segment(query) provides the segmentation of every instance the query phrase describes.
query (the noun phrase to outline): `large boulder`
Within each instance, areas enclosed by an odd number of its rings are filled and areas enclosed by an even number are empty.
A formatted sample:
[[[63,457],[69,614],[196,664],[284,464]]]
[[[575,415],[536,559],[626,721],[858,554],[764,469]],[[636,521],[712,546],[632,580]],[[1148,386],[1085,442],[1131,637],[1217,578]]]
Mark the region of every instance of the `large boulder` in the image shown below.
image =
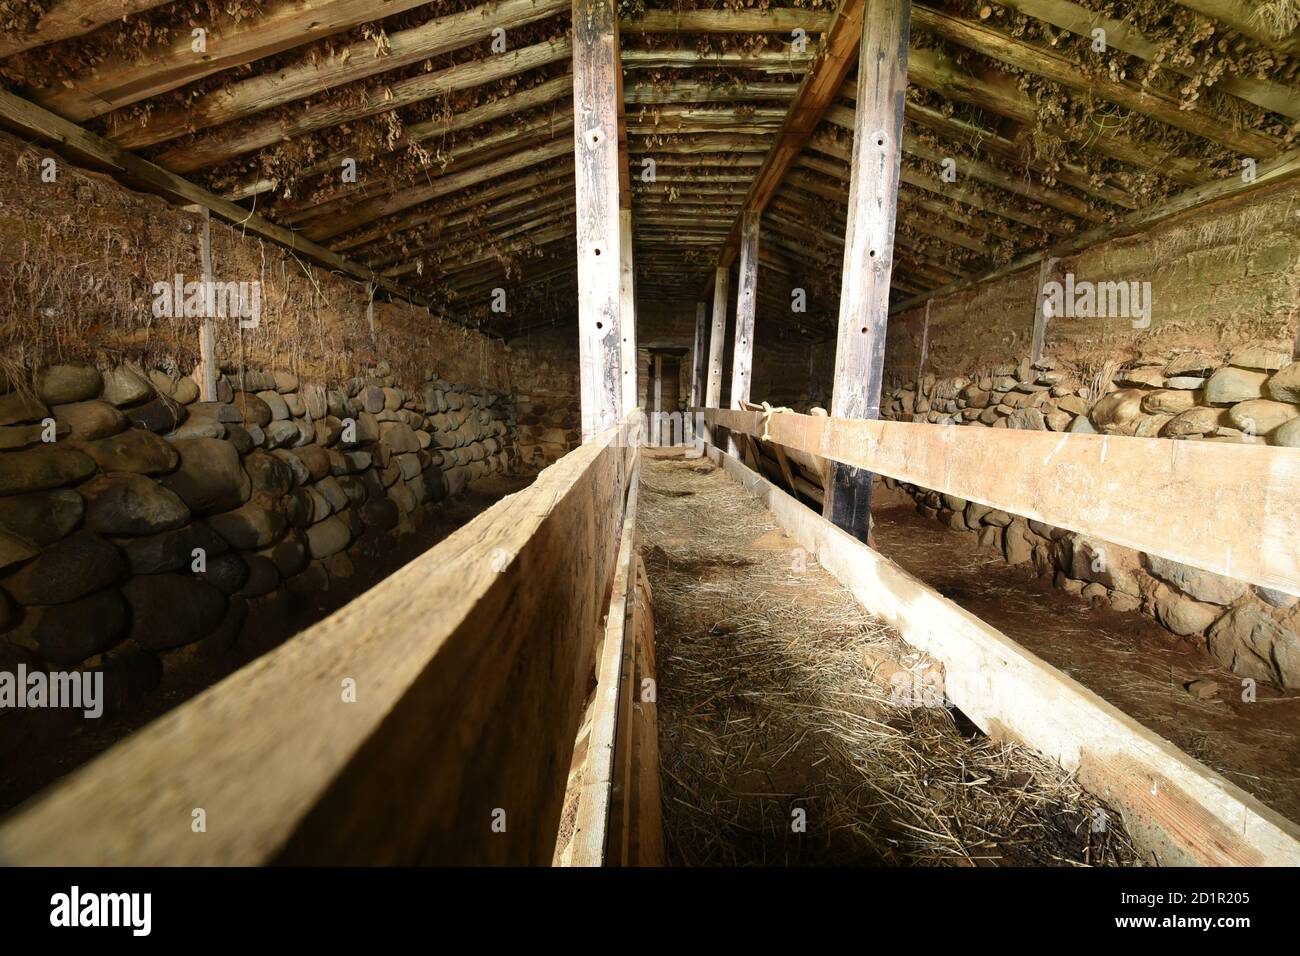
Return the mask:
[[[130,606],[132,615],[131,637],[143,647],[156,651],[180,647],[198,640],[219,626],[226,611],[227,599],[215,586],[191,576],[176,574],[137,575],[124,586],[123,591]]]
[[[1142,401],[1142,411],[1152,414],[1177,415],[1189,410],[1196,406],[1196,397],[1194,391],[1163,388],[1152,391],[1145,394]]]
[[[84,511],[84,498],[74,490],[65,488],[23,495],[0,497],[0,528],[43,547],[60,539],[72,532],[81,521]]]
[[[1071,533],[1058,538],[1054,545],[1055,563],[1072,579],[1100,583],[1112,591],[1118,591],[1133,596],[1140,596],[1136,573],[1140,560],[1136,552],[1118,545],[1094,540],[1082,535]]]
[[[1142,402],[1145,392],[1140,389],[1129,388],[1116,391],[1105,396],[1092,407],[1089,416],[1091,422],[1100,433],[1115,433],[1136,419],[1142,410]]]
[[[1203,633],[1223,611],[1221,607],[1196,601],[1170,588],[1160,588],[1155,601],[1156,618],[1169,630],[1181,636],[1187,636]]]
[[[1243,604],[1218,620],[1210,629],[1207,643],[1212,654],[1238,674],[1260,680],[1274,681],[1287,688],[1300,688],[1300,639],[1295,632],[1279,623],[1257,604]]]
[[[242,550],[257,550],[271,545],[283,534],[286,524],[284,517],[253,500],[234,510],[209,517],[208,522],[212,529],[233,547]]]
[[[148,475],[165,474],[175,469],[180,461],[180,456],[172,444],[149,431],[136,428],[79,446],[82,450],[94,460],[104,472],[127,472]]]
[[[350,543],[352,536],[349,524],[337,516],[332,516],[311,526],[306,532],[308,548],[312,557],[318,559],[324,558],[343,550]]]
[[[0,396],[0,426],[38,422],[49,416],[49,409],[36,398],[25,392],[12,392]]]
[[[1278,446],[1300,448],[1300,418],[1293,418],[1276,429],[1269,437],[1271,443]]]
[[[1204,393],[1204,400],[1209,406],[1225,406],[1263,397],[1263,389],[1268,377],[1268,373],[1233,367],[1224,367],[1215,372],[1206,383]]]
[[[133,574],[150,574],[193,569],[196,550],[202,552],[205,561],[230,550],[228,543],[203,522],[193,522],[183,527],[144,537],[129,538],[119,543]]]
[[[54,447],[40,447],[25,451],[0,454],[0,495],[9,495],[38,491],[72,485],[94,474],[96,470],[95,462],[88,456],[74,449]]]
[[[202,515],[235,509],[247,501],[251,493],[251,481],[241,465],[237,450],[229,443],[218,439],[200,438],[174,442],[182,463],[178,469],[162,478],[163,485],[178,495],[194,513]]]
[[[1300,404],[1300,362],[1294,362],[1286,366],[1271,376],[1267,383],[1266,389],[1270,397],[1278,401]]]
[[[1285,423],[1300,416],[1300,407],[1288,403],[1262,399],[1254,399],[1235,404],[1228,412],[1229,420],[1232,426],[1252,435],[1267,435]]]
[[[1225,606],[1230,605],[1245,593],[1249,587],[1246,583],[1192,567],[1157,555],[1148,554],[1143,558],[1150,573],[1198,601]]]
[[[125,415],[112,404],[96,400],[89,400],[53,406],[52,411],[59,430],[67,429],[69,440],[90,441],[118,433],[129,425]]]
[[[126,637],[129,625],[129,608],[123,596],[118,590],[104,590],[72,602],[40,609],[32,634],[44,659],[52,664],[75,665],[114,646]]]
[[[123,366],[111,370],[103,375],[103,399],[119,407],[132,405],[147,400],[154,395],[154,388],[145,378],[132,369]]]
[[[148,535],[181,527],[189,521],[190,511],[178,496],[148,477],[125,473],[100,476],[78,488],[86,502],[85,525],[91,531],[111,535]]]
[[[47,404],[54,405],[79,402],[95,398],[99,393],[103,384],[102,378],[98,371],[92,367],[84,365],[65,365],[50,366],[36,375],[34,385],[38,397]]]
[[[24,605],[46,605],[67,603],[118,583],[126,576],[128,569],[123,556],[111,543],[90,531],[79,531],[43,550],[35,559],[4,579],[3,586],[15,600]]]
[[[258,450],[250,453],[243,459],[243,465],[251,480],[254,493],[266,493],[276,497],[287,494],[295,485],[294,473],[286,463],[274,454]]]
[[[34,545],[22,538],[5,531],[0,531],[0,570],[28,561],[39,553]]]
[[[1214,434],[1224,419],[1224,413],[1220,409],[1198,406],[1178,414],[1164,426],[1163,435],[1170,438],[1191,437]]]
[[[233,405],[239,410],[244,424],[252,424],[265,428],[272,419],[272,411],[265,401],[255,394],[241,391],[235,394]]]
[[[182,426],[190,415],[186,407],[164,396],[159,396],[150,401],[125,409],[125,415],[132,425],[159,434],[172,433]]]

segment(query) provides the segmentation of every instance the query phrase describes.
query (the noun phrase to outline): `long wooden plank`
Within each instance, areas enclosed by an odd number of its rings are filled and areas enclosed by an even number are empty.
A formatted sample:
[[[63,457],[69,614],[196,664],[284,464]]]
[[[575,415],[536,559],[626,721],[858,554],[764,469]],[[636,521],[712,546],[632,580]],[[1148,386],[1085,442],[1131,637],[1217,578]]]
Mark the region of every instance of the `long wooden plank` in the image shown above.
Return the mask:
[[[75,77],[70,83],[35,91],[39,104],[78,123],[209,76],[326,37],[382,16],[392,16],[420,6],[427,0],[385,0],[384,10],[376,12],[373,0],[278,0],[252,17],[221,17],[215,22],[194,22],[206,28],[208,52],[197,56],[191,46],[193,41],[188,29],[173,31],[167,42],[140,55],[122,55],[119,59],[98,63],[92,69]]]
[[[692,373],[689,397],[690,408],[693,410],[702,405],[705,392],[705,380],[707,373],[707,361],[706,350],[708,346],[708,335],[707,304],[702,301],[696,303],[696,313],[692,355]]]
[[[717,267],[713,289],[712,322],[709,337],[708,367],[705,384],[704,407],[717,408],[720,404],[722,384],[722,369],[725,346],[725,338],[728,303],[729,269],[723,267]]]
[[[947,698],[982,730],[994,738],[1023,743],[1075,773],[1086,788],[1120,810],[1130,836],[1163,865],[1300,865],[1300,828],[1007,637],[804,506],[718,449],[708,451],[730,476],[756,495],[788,533],[857,598],[865,609],[893,625],[907,642],[943,663]]]
[[[263,237],[302,254],[313,261],[363,281],[371,282],[391,293],[426,307],[430,304],[427,299],[302,236],[213,193],[7,91],[0,90],[0,119],[23,131],[69,151],[73,159],[85,159],[124,176],[130,183],[174,200],[199,205],[245,232]]]
[[[154,111],[134,121],[132,125],[115,127],[109,137],[124,147],[135,149],[153,145],[202,129],[239,120],[276,107],[487,40],[497,27],[509,31],[568,10],[570,0],[505,0],[443,16],[409,29],[390,33],[382,49],[372,38],[338,48],[326,57],[307,57],[279,69],[224,85],[178,107]],[[47,104],[48,108],[77,119],[55,105]]]
[[[623,664],[627,644],[635,639],[635,632],[629,629],[636,551],[636,513],[638,498],[640,455],[634,455],[620,539],[598,668],[594,710],[568,865],[590,867],[604,866],[609,832],[609,816],[614,780],[616,739],[621,699],[624,693]]]
[[[766,428],[773,442],[1145,552],[1166,557],[1201,569],[1300,596],[1300,448],[881,421],[859,421],[784,413],[771,416]],[[763,435],[760,413],[709,409],[705,418],[722,427]]]
[[[43,12],[31,31],[0,35],[0,58],[92,32],[107,24],[162,5],[171,0],[54,0]]]
[[[567,776],[614,570],[630,464],[622,429],[611,429],[544,470],[532,486],[503,500],[342,609],[127,739],[55,786],[0,827],[0,862],[23,865],[400,864],[547,864],[552,859]],[[206,833],[191,832],[192,809],[206,810]]]
[[[864,15],[857,82],[862,91],[854,111],[852,156],[839,305],[831,414],[847,418],[872,419],[879,418],[891,275],[893,267],[899,176],[903,143],[909,37],[909,0],[874,0]],[[869,540],[871,473],[842,463],[834,463],[825,492],[825,516],[860,540]]]
[[[646,10],[634,17],[620,20],[620,31],[631,35],[651,33],[789,33],[798,28],[810,34],[827,32],[832,16],[824,11],[807,10],[791,7],[773,7],[765,10],[752,9],[686,10]]]
[[[585,441],[619,421],[623,399],[621,323],[621,266],[619,124],[619,37],[615,0],[573,0],[573,31],[574,145],[576,193],[578,304],[582,433]]]
[[[761,213],[777,190],[791,166],[824,116],[854,65],[861,40],[864,0],[841,0],[818,50],[785,114],[780,130],[745,198],[744,209]],[[730,266],[739,249],[742,221],[738,215],[719,253],[718,265]],[[706,295],[714,279],[711,275],[701,293]]]
[[[190,141],[167,148],[156,157],[160,164],[178,173],[186,173],[227,162],[239,156],[296,136],[360,120],[434,98],[497,81],[528,70],[569,59],[572,47],[566,38],[552,42],[546,41],[476,61],[463,63],[438,71],[420,74],[388,84],[376,84],[366,89],[316,103],[310,108],[290,117],[270,116],[217,128]]]

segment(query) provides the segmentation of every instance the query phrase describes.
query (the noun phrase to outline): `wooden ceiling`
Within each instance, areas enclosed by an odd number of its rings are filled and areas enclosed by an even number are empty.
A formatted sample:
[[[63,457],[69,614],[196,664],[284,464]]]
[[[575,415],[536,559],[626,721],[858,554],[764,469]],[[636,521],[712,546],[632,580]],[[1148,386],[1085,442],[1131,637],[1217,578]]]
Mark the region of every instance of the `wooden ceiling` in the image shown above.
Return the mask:
[[[386,0],[180,0],[42,0],[0,25],[0,77],[20,96],[389,280],[449,316],[506,336],[573,318],[576,291],[569,0]],[[900,301],[988,273],[1029,253],[1152,207],[1189,188],[1240,175],[1243,158],[1265,164],[1293,151],[1300,126],[1300,40],[1294,3],[1235,0],[947,0],[912,5],[909,84],[892,295]],[[816,339],[834,334],[855,92],[852,33],[865,0],[817,0],[781,7],[744,1],[650,6],[634,0],[620,5],[626,129],[638,297],[692,310],[720,260],[727,263],[746,198],[762,210],[759,321]],[[490,309],[495,288],[506,288],[507,314]],[[806,290],[807,312],[790,310],[795,288]],[[1106,51],[1095,50],[1097,27],[1105,29]]]

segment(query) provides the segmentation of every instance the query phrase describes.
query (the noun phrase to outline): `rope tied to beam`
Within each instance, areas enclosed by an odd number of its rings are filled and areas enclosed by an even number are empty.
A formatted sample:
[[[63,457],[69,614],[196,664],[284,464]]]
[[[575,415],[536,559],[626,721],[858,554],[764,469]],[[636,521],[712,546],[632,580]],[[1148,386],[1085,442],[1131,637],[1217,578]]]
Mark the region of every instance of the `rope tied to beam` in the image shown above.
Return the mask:
[[[771,441],[769,431],[771,416],[775,413],[786,413],[793,412],[793,409],[788,407],[774,407],[764,400],[761,404],[763,409],[762,420],[762,431],[761,440],[766,441]]]

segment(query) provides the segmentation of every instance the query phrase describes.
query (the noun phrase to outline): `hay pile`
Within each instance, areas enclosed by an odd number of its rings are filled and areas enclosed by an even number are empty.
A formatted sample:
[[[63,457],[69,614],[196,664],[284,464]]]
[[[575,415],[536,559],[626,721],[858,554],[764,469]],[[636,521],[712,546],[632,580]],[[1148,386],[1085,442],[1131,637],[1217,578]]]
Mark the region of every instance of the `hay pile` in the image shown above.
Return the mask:
[[[670,860],[681,865],[883,864],[887,865],[1130,864],[1138,861],[1119,820],[1060,769],[1019,747],[999,744],[977,733],[959,713],[900,697],[897,690],[932,664],[913,651],[886,625],[869,617],[846,590],[787,539],[753,498],[707,463],[645,460],[639,524],[655,601],[664,818]],[[1098,833],[1092,825],[1103,813],[1107,826]],[[801,809],[807,828],[796,831]]]

